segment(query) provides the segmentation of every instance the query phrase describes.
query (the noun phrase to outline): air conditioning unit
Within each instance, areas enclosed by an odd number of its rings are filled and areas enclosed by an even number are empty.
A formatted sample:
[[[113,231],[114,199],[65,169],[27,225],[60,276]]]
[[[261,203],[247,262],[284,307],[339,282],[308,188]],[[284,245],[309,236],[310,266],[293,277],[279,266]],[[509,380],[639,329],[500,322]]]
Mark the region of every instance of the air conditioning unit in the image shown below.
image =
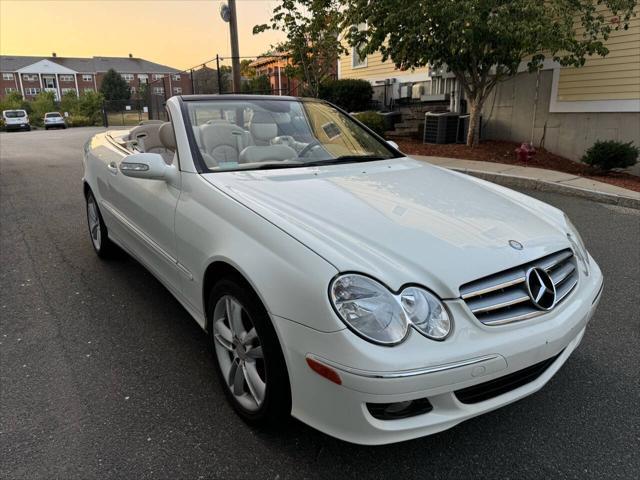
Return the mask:
[[[425,115],[425,122],[423,138],[423,143],[430,143],[443,144],[456,143],[458,135],[458,124],[459,114],[449,112],[439,113],[427,112]]]

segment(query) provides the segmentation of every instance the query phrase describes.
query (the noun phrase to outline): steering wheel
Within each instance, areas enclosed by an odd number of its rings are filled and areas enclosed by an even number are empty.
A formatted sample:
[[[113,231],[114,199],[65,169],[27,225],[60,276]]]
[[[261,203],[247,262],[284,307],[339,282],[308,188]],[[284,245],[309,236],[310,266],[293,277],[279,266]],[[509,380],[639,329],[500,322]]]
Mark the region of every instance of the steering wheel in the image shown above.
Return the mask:
[[[301,157],[305,156],[308,153],[315,147],[320,146],[321,144],[319,140],[313,140],[299,152],[298,156]]]

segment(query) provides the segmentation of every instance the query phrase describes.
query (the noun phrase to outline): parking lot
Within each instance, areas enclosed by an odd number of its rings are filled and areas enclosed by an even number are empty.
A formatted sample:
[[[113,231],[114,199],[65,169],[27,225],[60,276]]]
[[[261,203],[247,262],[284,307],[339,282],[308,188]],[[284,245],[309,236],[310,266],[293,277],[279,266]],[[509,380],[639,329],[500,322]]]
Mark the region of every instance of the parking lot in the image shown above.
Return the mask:
[[[544,389],[526,399],[433,436],[383,447],[362,447],[335,440],[293,420],[278,431],[251,430],[233,413],[215,376],[207,337],[164,287],[132,259],[124,257],[106,263],[95,256],[86,231],[81,162],[82,146],[98,128],[0,133],[0,479],[77,478],[391,478],[636,478],[640,467],[640,313],[640,211],[590,202],[580,198],[536,192],[530,194],[567,211],[605,274],[605,288],[600,307],[579,348]]]

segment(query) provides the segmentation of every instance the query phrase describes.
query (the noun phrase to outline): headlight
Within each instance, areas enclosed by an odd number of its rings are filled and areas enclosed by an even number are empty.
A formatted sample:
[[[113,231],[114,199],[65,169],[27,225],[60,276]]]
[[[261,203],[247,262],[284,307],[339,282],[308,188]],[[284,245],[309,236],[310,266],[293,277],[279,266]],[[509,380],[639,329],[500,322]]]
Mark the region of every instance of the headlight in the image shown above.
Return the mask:
[[[567,237],[573,248],[574,252],[582,266],[584,274],[588,276],[590,271],[589,259],[589,255],[585,245],[578,231],[569,218],[565,214],[565,221],[568,228]]]
[[[419,331],[429,338],[437,340],[442,340],[449,334],[451,327],[451,322],[448,314],[442,303],[431,293],[423,289],[416,287],[408,287],[401,292],[400,297],[402,306],[406,313],[412,325]]]
[[[444,339],[451,330],[451,322],[447,312],[440,300],[428,291],[417,287],[408,287],[398,294],[393,294],[382,284],[366,276],[357,274],[345,274],[334,279],[329,288],[331,302],[342,320],[355,332],[367,340],[384,345],[392,345],[402,342],[408,335],[410,325],[427,337],[438,340]]]

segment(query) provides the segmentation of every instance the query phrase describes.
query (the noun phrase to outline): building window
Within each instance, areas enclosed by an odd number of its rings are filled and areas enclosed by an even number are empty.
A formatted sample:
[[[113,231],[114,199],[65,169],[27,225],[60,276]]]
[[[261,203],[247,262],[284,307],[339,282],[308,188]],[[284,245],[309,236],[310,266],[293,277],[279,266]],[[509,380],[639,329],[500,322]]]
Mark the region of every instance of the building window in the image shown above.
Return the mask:
[[[178,95],[181,94],[182,94],[182,88],[180,87],[175,87],[173,88],[174,94]]]
[[[82,76],[82,80],[86,82],[90,82],[93,81],[93,75],[89,74],[83,74]]]
[[[154,87],[153,92],[154,94],[159,95],[163,95],[164,93],[164,88],[162,87]]]
[[[13,73],[3,73],[2,75],[2,79],[5,80],[13,80],[14,78]]]
[[[179,81],[181,80],[181,76],[179,74],[175,74],[172,76],[172,80],[175,81]]]
[[[358,53],[357,48],[355,45],[353,48],[352,46],[352,68],[362,68],[367,67],[367,57],[366,55],[362,55],[362,56]],[[361,48],[365,45],[361,44],[360,46]]]
[[[367,67],[367,55],[361,55],[358,53],[358,49],[362,49],[366,46],[366,42],[361,42],[357,45],[353,46],[351,54],[352,58],[352,68],[363,68]],[[364,31],[367,27],[366,23],[362,23],[357,26],[358,31]]]
[[[73,82],[74,80],[74,76],[72,75],[60,75],[59,78],[61,82]]]
[[[62,95],[67,94],[65,93],[74,92],[72,93],[76,94],[76,90],[73,88],[62,88],[61,91]]]
[[[148,75],[146,74],[138,74],[138,77],[140,84],[144,84],[148,83]]]
[[[133,80],[135,75],[126,73],[125,74],[121,74],[121,76],[124,80],[128,82]]]
[[[155,80],[159,80],[164,78],[164,75],[162,74],[153,74],[153,79]]]
[[[85,88],[84,87],[83,92],[86,93],[94,92],[94,89],[92,88]]]
[[[17,91],[17,89],[9,87],[5,88],[5,94],[9,94],[14,91]]]
[[[25,93],[25,95],[31,96],[35,96],[36,95],[40,92],[40,88],[32,87],[28,87],[24,89]]]
[[[22,77],[24,81],[38,81],[38,76],[35,74],[24,74]]]

